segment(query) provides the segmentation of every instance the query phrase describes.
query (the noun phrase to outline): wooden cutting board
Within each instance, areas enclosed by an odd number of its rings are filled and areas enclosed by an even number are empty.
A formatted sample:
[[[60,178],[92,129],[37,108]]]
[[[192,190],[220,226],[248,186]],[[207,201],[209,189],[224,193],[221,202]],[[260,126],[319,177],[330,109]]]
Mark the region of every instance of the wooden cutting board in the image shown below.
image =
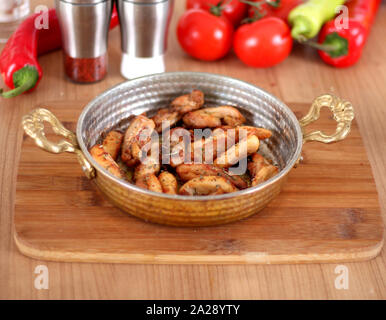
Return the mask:
[[[14,223],[14,237],[18,248],[25,255],[42,260],[123,263],[214,263],[218,264],[297,263],[336,262],[365,260],[373,258],[380,252],[383,244],[383,228],[377,193],[372,173],[358,128],[354,121],[349,137],[345,141],[328,145],[315,142],[306,144],[303,149],[304,162],[291,172],[288,181],[281,194],[261,212],[245,220],[223,226],[199,228],[183,228],[169,227],[146,223],[115,208],[99,193],[94,184],[84,176],[74,154],[55,155],[40,150],[28,136],[24,136],[17,183]],[[42,105],[50,110],[70,129],[75,131],[77,119],[85,103],[77,101],[67,102],[52,102]],[[322,118],[312,126],[331,134],[336,126],[328,112],[322,113]],[[310,105],[288,103],[299,118],[305,115]]]

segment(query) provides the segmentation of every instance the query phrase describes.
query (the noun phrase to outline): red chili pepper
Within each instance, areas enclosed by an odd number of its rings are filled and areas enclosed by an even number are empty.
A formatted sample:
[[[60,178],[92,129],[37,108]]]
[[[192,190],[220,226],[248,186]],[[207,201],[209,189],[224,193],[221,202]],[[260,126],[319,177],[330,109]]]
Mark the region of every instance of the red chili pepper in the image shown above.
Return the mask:
[[[335,19],[332,20],[326,23],[321,31],[318,41],[320,43],[314,46],[319,49],[318,51],[320,56],[324,62],[336,67],[347,67],[355,64],[360,58],[367,39],[381,0],[351,0],[346,4],[349,13],[348,28],[345,29],[335,24]]]
[[[42,70],[38,62],[37,57],[48,52],[61,48],[61,36],[59,24],[55,9],[48,10],[48,17],[49,29],[36,29],[34,20],[42,14],[39,13],[32,15],[22,22],[18,28],[9,39],[0,55],[0,71],[3,77],[5,84],[13,90],[6,92],[0,92],[1,96],[7,98],[14,97],[24,92],[31,91],[37,86],[42,76]],[[115,6],[114,8],[109,29],[116,27],[119,23],[118,15]]]
[[[260,18],[267,17],[277,17],[287,21],[288,16],[292,9],[298,6],[304,2],[304,0],[255,0],[249,1],[239,0],[242,2],[249,4],[248,15],[250,19],[256,20]]]

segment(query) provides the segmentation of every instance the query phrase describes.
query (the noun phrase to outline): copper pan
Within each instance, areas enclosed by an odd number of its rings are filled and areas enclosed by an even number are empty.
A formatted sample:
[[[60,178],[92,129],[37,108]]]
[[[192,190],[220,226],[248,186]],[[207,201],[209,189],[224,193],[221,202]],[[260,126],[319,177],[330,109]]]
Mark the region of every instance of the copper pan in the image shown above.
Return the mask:
[[[42,149],[54,153],[70,152],[76,154],[86,176],[96,184],[100,190],[111,202],[124,211],[141,219],[161,224],[180,226],[205,226],[223,224],[243,219],[260,211],[279,194],[289,172],[300,161],[303,144],[310,141],[330,143],[344,139],[350,131],[351,123],[354,117],[354,112],[351,104],[335,96],[325,95],[316,98],[312,104],[309,113],[299,121],[288,107],[276,97],[253,85],[236,79],[214,74],[190,72],[175,72],[147,76],[122,83],[108,90],[97,97],[85,107],[78,121],[76,134],[66,129],[52,113],[45,109],[36,109],[24,117],[22,122],[25,131]],[[206,105],[235,105],[242,111],[249,124],[270,129],[274,135],[266,141],[262,141],[261,151],[280,167],[279,174],[258,186],[227,194],[210,196],[185,196],[161,194],[139,188],[134,185],[114,177],[96,163],[87,150],[98,141],[102,133],[114,129],[125,130],[128,124],[126,120],[145,111],[149,114],[160,108],[167,106],[174,97],[198,89],[204,92]],[[319,118],[321,107],[329,107],[337,124],[336,132],[331,136],[318,131],[306,133],[305,127]],[[45,137],[43,121],[49,122],[56,134],[64,136],[66,140],[53,143]]]

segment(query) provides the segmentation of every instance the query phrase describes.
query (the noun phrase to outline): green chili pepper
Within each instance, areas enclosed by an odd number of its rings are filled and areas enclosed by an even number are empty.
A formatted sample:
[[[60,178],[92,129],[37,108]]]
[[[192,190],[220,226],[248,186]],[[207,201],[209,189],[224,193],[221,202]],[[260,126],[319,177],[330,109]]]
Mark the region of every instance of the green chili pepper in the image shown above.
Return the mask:
[[[305,3],[293,9],[290,13],[288,19],[292,27],[291,35],[295,39],[299,41],[304,41],[308,39],[312,38],[317,35],[324,23],[333,18],[336,14],[336,8],[344,4],[345,0],[310,0]]]

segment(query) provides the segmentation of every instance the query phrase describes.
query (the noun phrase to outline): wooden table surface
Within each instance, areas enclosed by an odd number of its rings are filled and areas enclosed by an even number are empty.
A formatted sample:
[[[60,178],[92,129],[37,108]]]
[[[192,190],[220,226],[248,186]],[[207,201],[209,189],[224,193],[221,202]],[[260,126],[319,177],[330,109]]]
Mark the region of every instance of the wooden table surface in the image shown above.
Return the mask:
[[[64,79],[61,51],[40,58],[44,73],[44,78],[36,92],[10,100],[0,100],[0,180],[0,299],[361,299],[386,299],[386,248],[372,261],[357,263],[344,263],[348,271],[349,288],[338,290],[335,286],[337,264],[279,265],[142,265],[55,263],[29,259],[18,252],[13,241],[12,220],[15,195],[15,182],[22,138],[21,117],[39,103],[62,100],[91,99],[101,92],[123,80],[119,73],[120,55],[119,30],[113,30],[109,40],[110,69],[108,77],[100,83],[91,85],[76,85]],[[362,59],[356,66],[345,70],[334,69],[322,63],[313,51],[297,46],[288,60],[276,67],[268,69],[254,69],[244,66],[232,53],[220,62],[209,63],[192,60],[181,51],[174,35],[176,20],[183,10],[184,0],[177,0],[169,38],[169,49],[167,53],[167,71],[185,70],[214,72],[239,78],[253,83],[269,91],[285,101],[310,103],[317,95],[328,92],[336,94],[351,101],[355,107],[357,121],[366,146],[379,194],[382,213],[384,221],[386,216],[386,130],[384,126],[386,118],[386,45],[385,41],[386,19],[386,1],[382,4]],[[49,273],[49,290],[38,290],[34,288],[35,268],[39,265],[47,265]],[[52,6],[54,1],[32,0],[32,8],[43,3]]]

